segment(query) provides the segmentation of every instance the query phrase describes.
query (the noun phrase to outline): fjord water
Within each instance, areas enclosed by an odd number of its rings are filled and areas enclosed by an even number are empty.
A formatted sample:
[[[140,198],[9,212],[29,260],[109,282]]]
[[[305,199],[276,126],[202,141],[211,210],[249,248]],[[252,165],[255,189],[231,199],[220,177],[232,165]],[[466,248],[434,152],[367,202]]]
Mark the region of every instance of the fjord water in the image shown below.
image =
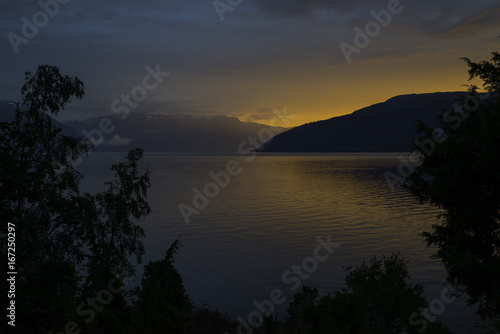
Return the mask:
[[[183,277],[187,293],[200,307],[204,304],[246,320],[251,312],[258,310],[254,303],[269,300],[271,291],[278,289],[284,292],[287,302],[275,307],[280,316],[285,316],[288,303],[292,300],[294,284],[281,278],[294,265],[301,265],[305,258],[313,256],[319,237],[341,244],[326,261],[320,262],[316,270],[299,279],[303,285],[317,287],[321,296],[344,285],[345,270],[341,266],[356,266],[375,255],[388,255],[394,250],[399,251],[408,260],[412,282],[424,282],[427,301],[440,300],[446,274],[440,262],[428,258],[435,250],[427,247],[419,233],[430,229],[440,211],[428,205],[420,205],[403,190],[391,191],[384,177],[386,170],[396,173],[399,163],[398,154],[348,154],[277,156],[258,156],[252,161],[246,156],[171,156],[150,154],[145,157],[142,166],[151,169],[151,186],[148,197],[152,210],[151,216],[140,222],[147,233],[145,262],[162,258],[170,244],[182,233],[182,246],[175,259],[175,265]],[[240,175],[232,176],[228,186],[220,191],[199,214],[190,216],[190,224],[186,224],[178,207],[182,203],[193,207],[194,187],[202,191],[207,183],[213,181],[208,173],[223,171],[230,160],[236,160],[242,168]],[[462,297],[449,304],[438,302],[434,303],[438,321],[444,322],[453,332],[482,333],[472,327],[476,318]],[[87,177],[81,188],[91,192],[103,189],[103,182],[113,177],[108,167],[121,159],[118,155],[99,155],[95,154],[81,164],[78,169]],[[138,266],[136,283],[140,282],[142,267]],[[291,273],[288,278],[299,276]]]

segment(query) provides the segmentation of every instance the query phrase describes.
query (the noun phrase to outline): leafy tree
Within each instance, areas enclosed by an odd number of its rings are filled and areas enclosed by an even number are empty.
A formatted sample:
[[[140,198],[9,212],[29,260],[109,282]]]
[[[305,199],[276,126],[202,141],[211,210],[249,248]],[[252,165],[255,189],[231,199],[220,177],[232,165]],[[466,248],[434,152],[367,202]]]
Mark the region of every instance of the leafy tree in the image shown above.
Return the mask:
[[[469,67],[470,79],[477,78],[481,79],[488,93],[478,94],[476,86],[470,86],[469,94],[461,103],[461,107],[444,111],[439,122],[440,130],[432,129],[420,121],[417,126],[418,140],[426,145],[413,144],[412,149],[420,153],[419,165],[412,174],[408,176],[404,185],[421,203],[428,202],[443,210],[440,222],[432,226],[432,231],[422,233],[428,245],[437,245],[437,252],[434,257],[442,260],[448,272],[448,280],[455,281],[464,286],[469,297],[468,304],[478,304],[478,314],[484,319],[497,320],[496,328],[500,330],[500,179],[500,89],[500,54],[494,52],[491,61],[473,62],[467,58],[463,58]]]
[[[404,327],[409,327],[408,321],[411,313],[427,304],[423,296],[423,286],[420,284],[413,284],[406,282],[410,278],[409,273],[406,267],[408,261],[401,258],[399,253],[393,253],[389,257],[383,256],[383,259],[372,258],[369,264],[364,262],[347,275],[346,280],[347,289],[344,292],[348,293],[355,297],[358,301],[362,301],[363,307],[368,313],[365,319],[367,326],[372,333],[400,333]]]
[[[82,237],[85,247],[89,249],[83,267],[86,275],[83,287],[83,295],[95,296],[103,289],[107,289],[110,281],[115,279],[116,272],[122,272],[129,276],[134,276],[134,266],[131,262],[130,256],[135,255],[137,263],[141,263],[144,252],[144,247],[140,238],[145,237],[144,229],[134,221],[147,217],[150,211],[149,204],[146,199],[150,181],[148,169],[143,175],[138,173],[138,164],[143,155],[142,149],[133,149],[128,152],[125,162],[120,162],[111,166],[111,170],[115,172],[115,180],[105,182],[108,189],[93,196],[87,193],[83,196],[91,202],[86,211],[87,220],[82,233]],[[129,312],[124,294],[114,294],[110,303],[101,311],[96,314],[96,318],[87,326],[91,332],[116,333],[123,333],[125,327],[130,326]]]
[[[287,321],[295,333],[400,333],[404,329],[411,333],[417,331],[409,323],[411,314],[427,305],[423,293],[423,286],[419,284],[412,284],[408,282],[410,278],[406,267],[407,261],[400,257],[400,253],[393,253],[389,257],[383,256],[382,260],[373,257],[369,263],[364,262],[346,275],[346,287],[345,287],[319,299],[317,289],[304,287],[302,291],[296,294],[288,310],[290,317]]]
[[[5,233],[8,221],[16,225],[16,270],[19,274],[16,281],[17,328],[25,332],[39,332],[50,324],[61,322],[72,308],[73,302],[72,298],[77,290],[76,274],[74,262],[83,259],[83,253],[73,240],[78,240],[78,219],[69,219],[68,214],[74,206],[81,174],[73,169],[70,162],[71,156],[82,152],[86,146],[82,140],[62,135],[59,129],[54,128],[48,113],[58,114],[72,98],[80,98],[84,96],[83,84],[79,79],[61,75],[57,68],[48,66],[40,66],[35,75],[26,72],[26,82],[22,88],[23,98],[22,106],[18,105],[14,120],[10,123],[0,122],[0,197],[2,228]],[[74,147],[74,152],[67,154],[66,146]],[[6,240],[2,240],[1,245],[6,254]]]
[[[258,331],[258,333],[275,334],[280,334],[280,327],[281,323],[276,314],[271,313],[263,316],[263,322],[261,326]]]
[[[318,293],[317,289],[306,286],[304,286],[300,292],[295,293],[293,301],[290,304],[288,310],[289,317],[288,321],[296,333],[310,333],[314,324],[317,313],[317,305]]]
[[[194,334],[219,334],[228,332],[229,333],[234,332],[237,327],[238,329],[238,322],[225,313],[223,313],[217,310],[210,309],[206,306],[199,308],[195,309],[192,318],[189,322],[186,329],[185,333]]]
[[[192,317],[193,305],[186,293],[181,276],[173,265],[174,261],[174,256],[181,245],[178,238],[168,249],[164,258],[158,261],[150,262],[144,267],[144,273],[141,284],[142,286],[135,291],[137,298],[135,305],[137,314],[139,319],[138,324],[138,330],[142,333],[156,333],[163,332],[183,334],[188,321]]]
[[[115,180],[106,182],[108,189],[94,196],[95,208],[93,219],[85,231],[84,237],[90,249],[89,262],[88,266],[90,273],[88,280],[93,284],[105,278],[101,283],[107,284],[109,277],[110,270],[125,270],[132,274],[133,266],[128,258],[135,253],[138,262],[141,263],[144,247],[140,238],[145,237],[144,228],[135,224],[135,220],[145,218],[151,210],[147,201],[147,190],[150,186],[149,170],[138,176],[138,163],[143,154],[142,149],[133,149],[126,155],[126,161],[115,164],[110,169],[115,172]]]
[[[113,166],[116,176],[115,181],[107,183],[109,189],[97,195],[79,193],[79,184],[83,177],[73,166],[71,162],[86,155],[92,145],[85,140],[65,135],[53,125],[50,115],[57,115],[74,98],[81,99],[84,95],[84,85],[78,78],[62,75],[57,67],[40,65],[35,74],[27,72],[25,83],[22,88],[23,101],[17,108],[14,120],[0,123],[0,201],[2,232],[7,233],[7,221],[16,225],[16,314],[16,330],[25,333],[45,333],[63,328],[68,321],[75,318],[75,308],[89,296],[95,297],[95,292],[104,287],[112,277],[111,270],[133,270],[128,256],[136,255],[139,262],[144,250],[140,238],[144,236],[144,230],[132,221],[145,217],[150,210],[146,200],[146,192],[149,185],[149,171],[140,176],[137,170],[142,149],[131,150],[126,161]],[[123,296],[117,295],[104,313],[113,313],[111,317],[99,316],[92,325],[96,328],[105,323],[116,332],[120,332],[117,321],[109,321],[117,316],[117,312],[111,312],[114,308],[122,310],[126,307]],[[7,254],[7,239],[1,238],[0,246]],[[1,282],[2,291],[6,291],[5,280]],[[7,317],[2,317],[2,326],[6,323]],[[81,279],[86,272],[87,280]]]

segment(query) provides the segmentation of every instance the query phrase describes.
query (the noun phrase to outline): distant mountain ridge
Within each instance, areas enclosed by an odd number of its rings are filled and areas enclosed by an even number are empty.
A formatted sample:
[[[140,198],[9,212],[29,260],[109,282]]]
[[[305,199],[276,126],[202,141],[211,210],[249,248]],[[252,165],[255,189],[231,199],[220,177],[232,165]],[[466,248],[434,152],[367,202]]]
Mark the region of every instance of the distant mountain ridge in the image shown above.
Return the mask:
[[[463,96],[469,94],[465,92],[440,92],[435,93],[403,95],[394,97],[385,102],[376,104],[356,111],[350,114],[312,123],[308,123],[289,130],[278,135],[261,147],[258,151],[265,152],[401,152],[408,151],[415,134],[415,126],[417,118],[432,126],[437,124],[437,116],[444,110],[451,107]]]
[[[286,128],[250,122],[242,122],[237,118],[220,115],[216,116],[203,116],[147,114],[131,113],[127,115],[117,115],[96,117],[83,121],[69,121],[59,122],[53,118],[53,125],[62,128],[63,134],[90,139],[95,143],[94,151],[101,152],[124,152],[134,147],[142,147],[145,151],[156,152],[209,152],[236,153],[240,144],[248,140],[248,136],[256,137],[263,128],[271,129],[276,134],[283,132]],[[16,103],[9,101],[0,101],[0,122],[10,122],[15,118]]]
[[[248,136],[255,136],[264,128],[273,129],[273,133],[282,133],[286,128],[267,126],[263,124],[248,122],[241,122],[237,117],[217,116],[206,117],[186,116],[175,116],[156,114],[146,114],[132,113],[125,116],[110,116],[94,118],[84,121],[72,121],[64,122],[65,125],[74,129],[81,134],[87,134],[86,138],[91,137],[97,142],[99,137],[98,131],[102,133],[104,139],[95,147],[95,151],[125,151],[133,147],[142,147],[145,151],[178,152],[231,152],[236,153],[240,143],[247,140]],[[104,119],[108,119],[113,124],[106,126],[113,130],[106,134],[99,129]]]

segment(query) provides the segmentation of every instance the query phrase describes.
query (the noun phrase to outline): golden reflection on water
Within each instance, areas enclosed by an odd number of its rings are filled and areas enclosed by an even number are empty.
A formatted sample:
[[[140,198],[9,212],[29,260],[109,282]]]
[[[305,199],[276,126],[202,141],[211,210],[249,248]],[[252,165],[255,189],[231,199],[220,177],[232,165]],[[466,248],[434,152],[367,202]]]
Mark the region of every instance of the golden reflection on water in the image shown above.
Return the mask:
[[[429,206],[419,205],[403,190],[392,192],[383,177],[384,171],[397,169],[398,159],[392,156],[264,156],[248,162],[248,157],[146,157],[147,163],[152,171],[151,177],[152,185],[149,198],[153,212],[143,223],[148,237],[145,241],[147,258],[160,259],[172,241],[181,233],[189,233],[182,241],[184,246],[176,258],[176,265],[183,277],[187,290],[197,303],[206,303],[235,315],[244,315],[251,311],[253,300],[266,297],[274,289],[288,289],[281,279],[283,271],[312,254],[318,236],[328,236],[341,245],[335,252],[304,284],[318,287],[323,294],[343,286],[345,273],[342,269],[343,265],[355,266],[375,255],[389,254],[395,249],[410,261],[409,268],[413,280],[425,283],[428,298],[432,299],[440,293],[445,273],[439,262],[429,259],[433,249],[427,249],[419,234],[435,223],[439,211]],[[220,192],[199,215],[193,215],[189,225],[185,224],[178,208],[180,202],[192,206],[193,188],[202,189],[211,179],[208,173],[223,171],[230,160],[237,160],[243,170],[240,175],[231,177],[229,185]],[[450,322],[457,317],[472,324],[471,312],[459,301],[450,306],[442,318]],[[292,292],[288,291],[288,300],[292,299]],[[286,305],[279,310],[284,313]]]

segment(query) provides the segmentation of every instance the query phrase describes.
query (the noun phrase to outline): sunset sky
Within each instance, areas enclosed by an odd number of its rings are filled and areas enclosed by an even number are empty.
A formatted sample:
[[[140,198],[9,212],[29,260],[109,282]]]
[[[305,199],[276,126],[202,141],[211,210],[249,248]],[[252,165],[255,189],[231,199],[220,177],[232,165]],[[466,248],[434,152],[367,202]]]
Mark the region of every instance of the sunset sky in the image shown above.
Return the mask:
[[[67,118],[82,118],[113,113],[111,105],[124,94],[143,91],[147,67],[169,73],[156,86],[153,78],[145,81],[151,89],[132,111],[146,113],[237,116],[240,120],[267,123],[273,117],[272,108],[286,105],[293,126],[341,115],[401,94],[463,90],[468,78],[466,65],[458,58],[468,57],[475,61],[488,60],[492,51],[500,51],[500,3],[496,0],[448,0],[440,1],[418,0],[387,1],[317,0],[223,0],[215,3],[210,0],[105,0],[60,0],[55,8],[56,0],[28,1],[2,2],[0,14],[1,46],[0,100],[19,100],[25,71],[35,71],[38,65],[46,64],[58,66],[63,73],[77,76],[85,83],[86,97],[68,109]],[[341,42],[355,46],[355,26],[364,31],[367,23],[376,20],[371,12],[390,13],[388,7],[395,12],[378,30],[372,30],[370,43],[359,48],[348,64],[340,46]],[[38,23],[36,34],[25,26]],[[45,15],[40,4],[47,4]],[[125,105],[120,101],[115,107]]]

